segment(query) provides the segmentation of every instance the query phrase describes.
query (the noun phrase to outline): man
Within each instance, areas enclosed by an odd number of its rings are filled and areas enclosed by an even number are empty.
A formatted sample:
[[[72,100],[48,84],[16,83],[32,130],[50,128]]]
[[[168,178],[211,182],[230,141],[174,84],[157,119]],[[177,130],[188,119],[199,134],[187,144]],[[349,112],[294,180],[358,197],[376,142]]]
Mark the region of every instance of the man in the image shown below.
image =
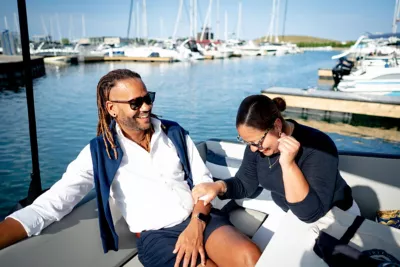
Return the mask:
[[[211,206],[200,199],[195,205],[191,196],[190,187],[200,183],[213,181],[192,141],[185,131],[177,123],[158,120],[151,112],[155,93],[148,92],[139,74],[126,70],[115,70],[102,77],[97,85],[97,100],[99,121],[97,131],[98,137],[92,140],[68,167],[61,180],[41,196],[31,205],[10,215],[0,225],[0,249],[28,236],[37,235],[48,225],[61,219],[95,186],[97,195],[100,227],[104,251],[118,248],[118,237],[115,232],[108,201],[111,196],[119,208],[132,232],[137,233],[137,243],[139,259],[144,266],[195,266],[200,264],[208,266],[254,266],[261,254],[256,245],[232,226],[224,216],[210,215]]]

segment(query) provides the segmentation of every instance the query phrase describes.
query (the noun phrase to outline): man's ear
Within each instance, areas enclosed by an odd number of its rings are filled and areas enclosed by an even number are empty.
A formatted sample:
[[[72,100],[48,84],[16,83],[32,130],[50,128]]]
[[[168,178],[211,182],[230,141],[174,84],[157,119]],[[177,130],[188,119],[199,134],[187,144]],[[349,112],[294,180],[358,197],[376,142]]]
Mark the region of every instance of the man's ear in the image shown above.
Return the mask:
[[[106,101],[106,108],[111,117],[116,117],[118,112],[117,108],[114,104],[114,103],[110,101]]]

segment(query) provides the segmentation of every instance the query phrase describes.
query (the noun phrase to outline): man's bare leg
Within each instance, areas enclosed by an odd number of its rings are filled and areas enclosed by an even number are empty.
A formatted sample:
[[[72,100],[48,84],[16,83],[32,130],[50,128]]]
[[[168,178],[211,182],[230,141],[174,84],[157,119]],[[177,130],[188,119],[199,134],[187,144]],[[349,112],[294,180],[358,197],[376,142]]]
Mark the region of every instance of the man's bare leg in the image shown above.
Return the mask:
[[[239,267],[255,266],[261,255],[260,249],[246,236],[230,225],[225,225],[215,230],[209,237],[205,245],[206,251],[209,258],[219,267],[223,267],[225,266],[230,267],[241,266]]]

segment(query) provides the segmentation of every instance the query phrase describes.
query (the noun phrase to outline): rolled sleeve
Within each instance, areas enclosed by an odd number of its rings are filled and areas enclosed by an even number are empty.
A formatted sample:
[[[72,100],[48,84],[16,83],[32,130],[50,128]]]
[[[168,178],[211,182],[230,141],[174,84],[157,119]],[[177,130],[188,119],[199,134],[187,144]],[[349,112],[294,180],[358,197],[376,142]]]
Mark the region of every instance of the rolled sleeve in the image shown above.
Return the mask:
[[[194,186],[201,183],[209,182],[213,182],[212,176],[210,172],[204,163],[194,143],[188,134],[187,136],[186,134],[186,138],[188,154],[192,175],[193,182]]]
[[[94,187],[93,172],[90,150],[90,145],[87,145],[73,162],[70,163],[62,178],[58,181],[47,191],[40,196],[30,205],[7,216],[20,222],[26,231],[28,236],[37,235],[46,227],[55,221],[59,221],[72,210],[77,203]]]

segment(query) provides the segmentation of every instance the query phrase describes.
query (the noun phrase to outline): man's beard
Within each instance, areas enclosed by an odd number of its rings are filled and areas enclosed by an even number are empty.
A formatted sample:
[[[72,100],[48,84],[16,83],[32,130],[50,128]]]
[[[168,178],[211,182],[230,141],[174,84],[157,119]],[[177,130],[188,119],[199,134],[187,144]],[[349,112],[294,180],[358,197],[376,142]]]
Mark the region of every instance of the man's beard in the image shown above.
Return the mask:
[[[143,131],[148,130],[151,126],[151,120],[150,123],[141,123],[138,121],[139,115],[137,115],[131,118],[129,117],[119,118],[118,123],[122,125],[124,128],[136,131]],[[151,112],[149,112],[149,120],[151,117]]]

